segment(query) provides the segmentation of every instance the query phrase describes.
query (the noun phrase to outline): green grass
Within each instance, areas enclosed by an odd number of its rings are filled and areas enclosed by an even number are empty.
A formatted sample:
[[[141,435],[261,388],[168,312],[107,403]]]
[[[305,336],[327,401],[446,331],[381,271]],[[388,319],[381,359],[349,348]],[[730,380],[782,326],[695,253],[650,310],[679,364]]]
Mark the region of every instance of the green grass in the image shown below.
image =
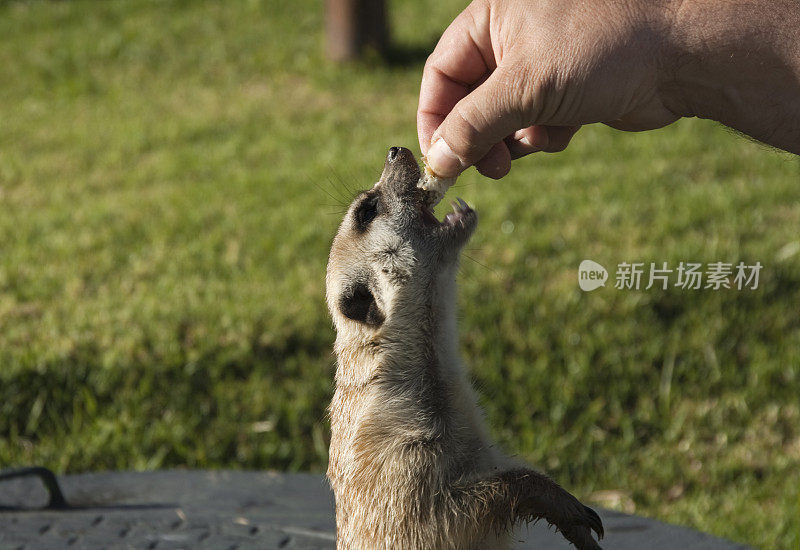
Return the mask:
[[[0,466],[40,463],[63,473],[98,469],[205,468],[264,468],[323,471],[329,429],[325,411],[333,386],[332,329],[325,310],[323,281],[327,250],[349,190],[371,186],[389,145],[416,146],[414,117],[422,59],[391,67],[373,62],[334,68],[322,59],[320,2],[267,0],[263,2],[5,2],[0,5]],[[475,205],[482,218],[461,273],[461,339],[495,434],[507,449],[540,466],[588,501],[694,527],[762,548],[798,548],[800,532],[800,161],[742,139],[710,122],[684,121],[663,130],[634,136],[599,126],[582,129],[566,153],[522,159],[502,182],[487,181],[472,171],[461,177],[456,192]],[[610,287],[587,294],[577,289],[577,264],[588,257],[612,269],[622,261],[761,261],[764,267],[757,291],[618,291]],[[456,0],[425,3],[420,0],[391,5],[396,43],[411,52],[427,48],[460,8]]]

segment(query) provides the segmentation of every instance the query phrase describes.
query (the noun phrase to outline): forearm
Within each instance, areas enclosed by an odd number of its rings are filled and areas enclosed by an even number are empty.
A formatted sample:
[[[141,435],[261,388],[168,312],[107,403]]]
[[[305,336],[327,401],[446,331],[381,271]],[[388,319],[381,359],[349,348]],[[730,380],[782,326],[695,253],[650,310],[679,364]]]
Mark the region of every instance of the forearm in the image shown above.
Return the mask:
[[[800,154],[800,2],[793,0],[677,0],[671,14],[670,35],[662,62],[662,75],[659,89],[665,106],[679,116],[693,116],[715,120],[770,145],[795,153]]]

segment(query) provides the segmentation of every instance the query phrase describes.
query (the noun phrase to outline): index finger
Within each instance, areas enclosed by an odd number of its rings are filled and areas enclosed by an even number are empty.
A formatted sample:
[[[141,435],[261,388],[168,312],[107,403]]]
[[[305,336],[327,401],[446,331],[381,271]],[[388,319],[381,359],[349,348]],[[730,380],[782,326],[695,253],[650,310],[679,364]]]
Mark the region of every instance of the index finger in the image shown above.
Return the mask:
[[[419,143],[423,154],[427,153],[433,134],[455,105],[482,81],[497,67],[490,37],[488,9],[480,10],[474,2],[460,14],[444,32],[433,52],[427,60],[423,71],[417,115],[417,126]]]

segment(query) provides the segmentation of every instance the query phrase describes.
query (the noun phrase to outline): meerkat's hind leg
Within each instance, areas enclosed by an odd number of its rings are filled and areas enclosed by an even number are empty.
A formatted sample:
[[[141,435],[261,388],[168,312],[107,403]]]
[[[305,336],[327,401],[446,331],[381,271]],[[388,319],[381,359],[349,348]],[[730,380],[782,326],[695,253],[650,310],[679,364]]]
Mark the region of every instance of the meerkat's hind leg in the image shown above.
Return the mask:
[[[509,529],[520,520],[528,522],[543,519],[557,528],[565,538],[580,550],[600,550],[600,546],[591,535],[593,530],[599,539],[603,537],[604,531],[601,519],[594,510],[586,506],[548,477],[533,470],[521,468],[491,474],[479,479],[454,485],[452,495],[456,508],[476,523],[500,533]]]

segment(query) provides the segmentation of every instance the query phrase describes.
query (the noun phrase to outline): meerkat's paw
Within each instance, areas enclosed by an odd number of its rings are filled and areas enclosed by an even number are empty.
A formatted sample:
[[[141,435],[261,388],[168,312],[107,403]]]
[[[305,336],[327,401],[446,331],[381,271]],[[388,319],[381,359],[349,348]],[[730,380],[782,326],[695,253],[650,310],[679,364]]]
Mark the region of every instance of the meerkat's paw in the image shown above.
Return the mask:
[[[598,540],[603,538],[604,532],[601,518],[594,510],[584,505],[574,496],[545,475],[531,470],[516,471],[517,481],[514,485],[519,491],[519,508],[518,513],[521,518],[530,521],[541,518],[557,528],[567,540],[580,550],[599,550],[601,547],[591,534],[593,530]]]
[[[483,518],[495,532],[501,532],[519,521],[530,522],[544,519],[549,525],[553,525],[570,542],[580,550],[597,550],[601,548],[591,535],[594,530],[599,540],[603,537],[604,531],[601,519],[595,511],[584,505],[575,497],[544,474],[525,468],[520,468],[492,474],[465,484],[454,485],[452,493],[453,501],[466,517]]]

